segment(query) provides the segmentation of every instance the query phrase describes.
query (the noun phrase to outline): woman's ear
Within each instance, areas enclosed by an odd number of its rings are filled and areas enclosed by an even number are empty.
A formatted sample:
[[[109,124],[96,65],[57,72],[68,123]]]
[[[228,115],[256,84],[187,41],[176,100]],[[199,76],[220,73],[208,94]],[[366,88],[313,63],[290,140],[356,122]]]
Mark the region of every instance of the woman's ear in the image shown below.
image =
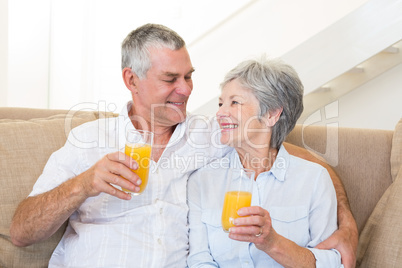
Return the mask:
[[[126,67],[126,68],[123,69],[122,74],[123,80],[127,88],[134,94],[135,94],[138,92],[135,81],[139,78],[137,76],[134,72],[133,73],[131,68]]]
[[[266,119],[267,127],[273,127],[279,119],[281,114],[283,110],[283,107],[272,111],[269,111],[266,116]]]

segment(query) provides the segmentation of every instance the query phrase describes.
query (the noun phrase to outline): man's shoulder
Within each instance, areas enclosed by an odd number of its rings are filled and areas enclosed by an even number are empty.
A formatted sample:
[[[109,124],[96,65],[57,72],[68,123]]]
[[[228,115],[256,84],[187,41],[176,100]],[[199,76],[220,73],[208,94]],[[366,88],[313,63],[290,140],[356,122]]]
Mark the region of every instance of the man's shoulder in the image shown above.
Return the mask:
[[[110,139],[111,134],[113,136],[118,135],[118,117],[112,117],[110,118],[102,118],[87,122],[80,125],[76,127],[71,130],[68,136],[68,142],[71,144],[81,148],[91,148],[100,142],[100,140],[105,140]]]

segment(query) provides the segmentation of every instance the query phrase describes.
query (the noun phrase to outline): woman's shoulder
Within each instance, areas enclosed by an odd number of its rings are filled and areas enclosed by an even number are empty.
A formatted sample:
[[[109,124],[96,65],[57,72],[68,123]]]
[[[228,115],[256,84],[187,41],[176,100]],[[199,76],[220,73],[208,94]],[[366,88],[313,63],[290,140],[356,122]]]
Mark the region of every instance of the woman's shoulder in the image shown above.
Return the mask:
[[[225,157],[215,159],[210,162],[206,165],[198,169],[191,174],[190,179],[194,179],[200,177],[210,177],[214,175],[218,175],[230,167],[230,159],[227,154]]]

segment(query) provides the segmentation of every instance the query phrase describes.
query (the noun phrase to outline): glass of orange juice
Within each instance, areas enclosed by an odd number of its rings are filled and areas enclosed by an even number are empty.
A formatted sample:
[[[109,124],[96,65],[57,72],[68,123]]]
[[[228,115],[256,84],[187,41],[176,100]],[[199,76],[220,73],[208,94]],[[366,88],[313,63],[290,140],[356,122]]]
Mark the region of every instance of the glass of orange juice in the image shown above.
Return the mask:
[[[229,229],[234,226],[233,220],[240,217],[237,213],[238,210],[243,207],[247,207],[251,205],[252,193],[253,185],[255,174],[254,170],[246,169],[236,169],[232,168],[228,170],[228,180],[225,195],[223,208],[222,215],[222,227],[225,232],[229,232]]]
[[[140,192],[132,192],[128,189],[122,188],[123,191],[131,193],[133,195],[139,195],[143,193],[148,183],[149,174],[149,170],[151,163],[151,157],[153,141],[154,134],[150,131],[138,130],[127,130],[126,135],[125,154],[138,163],[138,170],[131,170],[138,175],[142,182],[140,186]]]

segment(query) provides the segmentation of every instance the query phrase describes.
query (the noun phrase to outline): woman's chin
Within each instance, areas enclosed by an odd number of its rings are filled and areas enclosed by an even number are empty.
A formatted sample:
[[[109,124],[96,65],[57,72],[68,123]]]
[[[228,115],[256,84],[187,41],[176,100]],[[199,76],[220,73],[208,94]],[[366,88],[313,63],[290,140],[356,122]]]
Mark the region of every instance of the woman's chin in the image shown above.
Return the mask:
[[[222,136],[220,140],[221,144],[229,146],[233,147],[232,146],[232,141],[230,139],[223,137]]]

